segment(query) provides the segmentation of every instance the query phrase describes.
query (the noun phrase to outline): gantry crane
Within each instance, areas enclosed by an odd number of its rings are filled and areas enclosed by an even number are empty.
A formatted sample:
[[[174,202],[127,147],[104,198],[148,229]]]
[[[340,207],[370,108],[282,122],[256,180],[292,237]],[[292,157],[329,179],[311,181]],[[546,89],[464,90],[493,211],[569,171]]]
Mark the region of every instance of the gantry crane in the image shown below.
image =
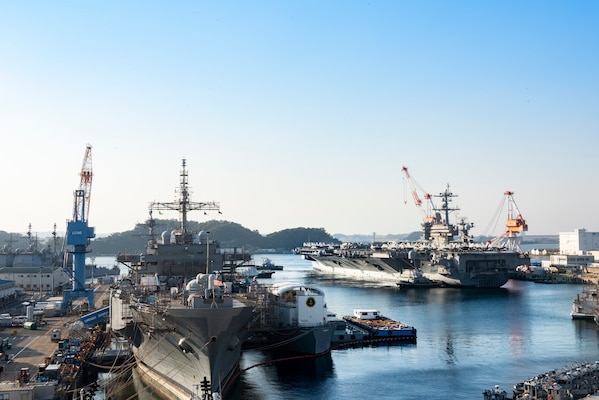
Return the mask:
[[[80,175],[80,184],[78,189],[74,193],[74,199],[73,216],[72,220],[67,223],[67,231],[66,244],[73,247],[68,252],[73,255],[73,288],[66,290],[63,300],[63,309],[75,298],[87,297],[89,305],[93,310],[94,306],[94,294],[92,289],[85,289],[85,257],[90,240],[95,237],[94,228],[88,226],[89,209],[91,197],[91,189],[93,173],[92,168],[91,145],[87,144]]]
[[[435,219],[433,212],[435,208],[432,200],[432,196],[420,187],[413,179],[409,173],[407,167],[403,165],[402,170],[405,175],[406,180],[409,184],[411,189],[411,193],[415,204],[421,211],[423,215],[423,219],[424,223],[428,224],[432,224]],[[424,193],[424,198],[426,201],[426,210],[423,206],[423,202],[420,197],[418,193],[417,188]],[[404,198],[404,203],[407,203],[407,198]],[[407,193],[407,188],[404,188],[405,193]]]

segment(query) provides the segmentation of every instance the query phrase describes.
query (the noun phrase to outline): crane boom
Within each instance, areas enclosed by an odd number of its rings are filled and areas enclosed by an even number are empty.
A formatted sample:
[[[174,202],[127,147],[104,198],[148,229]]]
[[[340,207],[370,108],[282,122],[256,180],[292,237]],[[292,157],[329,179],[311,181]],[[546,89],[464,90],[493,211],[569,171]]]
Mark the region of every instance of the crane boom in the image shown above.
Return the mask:
[[[416,205],[416,206],[420,208],[422,204],[422,200],[420,198],[418,194],[414,183],[412,180],[407,167],[403,166],[402,165],[402,170],[404,173],[409,184],[410,184],[411,192],[413,198]]]
[[[406,166],[402,166],[402,170],[404,173],[406,179],[410,185],[412,196],[414,200],[415,205],[420,209],[423,214],[425,222],[430,222],[434,219],[433,215],[434,205],[432,201],[432,196],[421,188],[413,179],[408,171],[408,169]],[[426,201],[426,210],[424,210],[422,206],[423,202],[419,196],[417,188],[424,193],[424,198]]]
[[[80,171],[80,183],[78,191],[76,194],[76,201],[73,218],[76,221],[88,221],[91,196],[91,190],[93,173],[92,168],[92,156],[91,151],[92,147],[88,143],[85,153],[81,170]]]

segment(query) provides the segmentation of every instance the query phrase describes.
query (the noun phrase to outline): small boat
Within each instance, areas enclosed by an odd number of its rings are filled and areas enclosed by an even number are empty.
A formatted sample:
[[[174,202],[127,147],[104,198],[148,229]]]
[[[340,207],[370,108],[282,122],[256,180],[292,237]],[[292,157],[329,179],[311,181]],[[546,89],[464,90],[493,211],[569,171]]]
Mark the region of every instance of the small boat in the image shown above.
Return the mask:
[[[422,288],[431,287],[438,287],[443,286],[441,282],[437,280],[433,280],[426,277],[424,275],[420,269],[413,269],[410,274],[406,277],[400,277],[396,283],[398,287],[424,287]]]
[[[267,270],[272,271],[283,270],[283,266],[279,265],[275,265],[269,258],[264,258],[263,261],[262,265],[257,266],[255,267],[259,270]]]
[[[266,279],[271,278],[275,271],[264,270],[260,270],[257,276],[257,278],[262,279]]]
[[[584,287],[582,293],[577,295],[573,302],[571,312],[570,314],[572,319],[587,319],[592,320],[596,314],[596,310],[599,306],[598,289],[598,285],[595,284]]]
[[[353,316],[345,316],[344,320],[350,324],[366,330],[371,338],[376,339],[388,339],[397,340],[416,341],[417,333],[417,329],[406,324],[386,317],[380,314],[379,310],[361,309],[355,309]]]
[[[499,385],[495,385],[493,389],[488,389],[483,392],[484,400],[509,400],[507,393],[505,390],[501,389]]]
[[[333,336],[332,334],[331,344],[337,346],[346,344],[351,345],[361,343],[368,336],[368,332],[366,330],[350,324],[341,317],[329,312],[326,319],[333,329]]]
[[[235,268],[235,272],[237,276],[237,277],[242,278],[250,278],[250,279],[258,276],[260,274],[255,266],[240,266]]]
[[[275,271],[267,270],[260,270],[254,266],[242,266],[240,267],[236,267],[235,271],[237,278],[242,279],[249,279],[258,278],[260,279],[271,278]]]

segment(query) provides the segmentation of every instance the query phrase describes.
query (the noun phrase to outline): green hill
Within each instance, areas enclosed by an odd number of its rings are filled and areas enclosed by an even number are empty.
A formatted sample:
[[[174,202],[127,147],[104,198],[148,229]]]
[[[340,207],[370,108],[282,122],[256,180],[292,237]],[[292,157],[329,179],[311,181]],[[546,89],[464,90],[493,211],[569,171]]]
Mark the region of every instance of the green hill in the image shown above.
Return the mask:
[[[195,232],[205,231],[210,233],[210,237],[218,241],[221,248],[242,248],[250,253],[265,249],[281,253],[289,253],[295,248],[301,246],[304,242],[311,241],[330,243],[340,243],[340,241],[334,238],[322,228],[300,228],[288,229],[263,236],[259,232],[250,230],[236,223],[225,221],[212,220],[202,223],[192,221],[188,222],[189,229]],[[96,255],[112,255],[120,253],[138,254],[144,252],[148,237],[148,227],[143,224],[137,224],[133,230],[112,234],[106,237],[93,239],[88,249]],[[155,232],[159,233],[176,229],[179,225],[178,220],[156,220]]]

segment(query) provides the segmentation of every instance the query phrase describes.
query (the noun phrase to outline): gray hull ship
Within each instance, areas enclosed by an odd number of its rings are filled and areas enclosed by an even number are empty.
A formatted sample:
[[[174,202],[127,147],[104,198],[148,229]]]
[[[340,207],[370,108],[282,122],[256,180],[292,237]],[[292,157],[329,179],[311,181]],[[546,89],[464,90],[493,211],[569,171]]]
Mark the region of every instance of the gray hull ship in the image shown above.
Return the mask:
[[[187,229],[187,212],[194,210],[218,210],[217,203],[194,203],[189,201],[185,163],[183,159],[179,201],[172,203],[151,203],[150,216],[153,210],[175,210],[179,212],[181,226],[178,230],[163,233],[158,239],[153,235],[154,221],[150,218],[150,235],[146,253],[141,255],[118,255],[117,261],[128,266],[132,273],[112,291],[110,302],[110,323],[113,331],[128,338],[132,342],[140,377],[164,399],[187,399],[191,398],[214,399],[224,398],[233,377],[238,370],[242,344],[248,337],[248,327],[254,316],[254,307],[241,301],[232,294],[232,286],[217,275],[217,271],[234,269],[235,265],[249,259],[246,255],[222,250],[205,232],[194,234]]]
[[[469,233],[470,225],[462,219],[456,226],[449,222],[450,212],[458,210],[450,207],[451,198],[455,196],[447,189],[437,197],[442,198],[442,207],[435,209],[435,216],[425,219],[423,225],[423,239],[416,242],[396,242],[383,244],[378,246],[347,243],[337,246],[315,245],[305,245],[298,251],[311,261],[316,272],[336,277],[405,286],[491,287],[499,287],[505,284],[518,266],[530,263],[530,259],[516,250],[511,249],[503,245],[495,245],[491,243],[475,243]]]

